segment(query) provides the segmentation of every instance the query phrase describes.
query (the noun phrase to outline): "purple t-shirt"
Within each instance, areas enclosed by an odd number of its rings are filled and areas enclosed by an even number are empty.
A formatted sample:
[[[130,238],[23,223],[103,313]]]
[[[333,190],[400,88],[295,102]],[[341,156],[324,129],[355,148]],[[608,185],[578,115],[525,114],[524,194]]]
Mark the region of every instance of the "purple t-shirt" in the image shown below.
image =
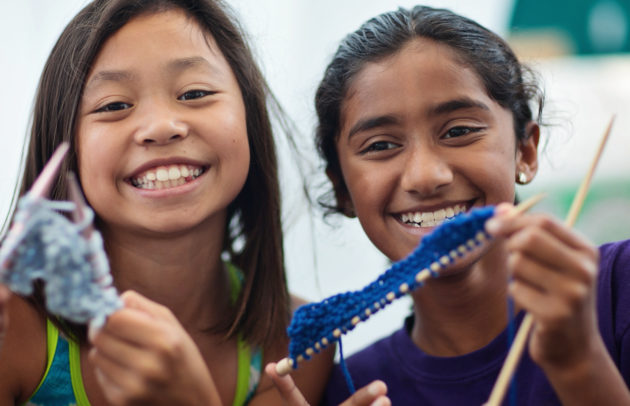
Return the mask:
[[[405,327],[348,358],[346,362],[355,387],[359,388],[376,379],[384,380],[388,387],[388,394],[394,406],[403,405],[470,405],[479,406],[486,402],[508,351],[507,331],[503,332],[485,347],[466,355],[454,357],[437,357],[426,354],[412,342],[409,333],[413,321],[411,317],[406,320]],[[597,309],[600,331],[608,350],[626,382],[630,387],[630,335],[627,330],[630,325],[630,240],[603,245],[600,249],[601,258],[597,292]],[[518,405],[561,405],[543,372],[531,359],[526,350],[516,372],[516,394],[507,393],[504,405],[510,405],[510,396],[515,396]],[[340,367],[336,365],[326,390],[325,405],[337,405],[350,396]],[[524,315],[520,314],[517,318],[519,325]]]

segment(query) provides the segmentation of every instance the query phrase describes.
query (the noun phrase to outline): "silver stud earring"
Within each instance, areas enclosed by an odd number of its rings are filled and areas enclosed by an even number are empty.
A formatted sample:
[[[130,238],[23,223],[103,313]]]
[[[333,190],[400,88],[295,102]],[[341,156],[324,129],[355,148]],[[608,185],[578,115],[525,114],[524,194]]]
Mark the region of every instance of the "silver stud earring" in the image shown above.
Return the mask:
[[[526,184],[528,181],[527,175],[522,171],[521,170],[518,174],[518,183],[522,184]]]

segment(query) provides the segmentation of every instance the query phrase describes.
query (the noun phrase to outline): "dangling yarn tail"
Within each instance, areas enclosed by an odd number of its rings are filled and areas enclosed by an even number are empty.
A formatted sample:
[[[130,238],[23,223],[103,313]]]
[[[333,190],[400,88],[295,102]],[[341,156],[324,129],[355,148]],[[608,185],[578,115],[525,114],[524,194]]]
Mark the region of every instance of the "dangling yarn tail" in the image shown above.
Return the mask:
[[[347,367],[343,353],[342,344],[342,340],[340,339],[338,340],[339,345],[340,367],[344,376],[349,391],[351,395],[354,394],[356,390],[351,376]]]

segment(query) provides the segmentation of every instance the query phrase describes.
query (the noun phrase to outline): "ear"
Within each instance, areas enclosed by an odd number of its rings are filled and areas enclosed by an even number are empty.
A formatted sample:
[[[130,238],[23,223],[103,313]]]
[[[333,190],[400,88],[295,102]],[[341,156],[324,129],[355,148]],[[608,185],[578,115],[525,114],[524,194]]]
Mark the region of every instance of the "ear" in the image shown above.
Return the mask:
[[[517,141],[516,160],[516,172],[515,177],[517,182],[523,184],[531,182],[537,173],[538,167],[538,147],[540,136],[540,127],[536,122],[531,121],[526,125],[525,134],[525,139]]]
[[[348,191],[344,181],[341,175],[337,172],[328,167],[326,170],[326,175],[333,185],[333,189],[337,206],[341,209],[343,214],[348,217],[352,218],[356,217],[354,207]]]

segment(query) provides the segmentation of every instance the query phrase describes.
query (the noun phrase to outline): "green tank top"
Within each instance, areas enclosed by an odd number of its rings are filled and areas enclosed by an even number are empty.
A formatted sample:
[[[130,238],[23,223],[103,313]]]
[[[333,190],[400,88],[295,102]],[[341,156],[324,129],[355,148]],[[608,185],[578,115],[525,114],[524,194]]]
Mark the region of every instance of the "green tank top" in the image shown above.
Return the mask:
[[[90,406],[83,384],[80,363],[79,346],[75,341],[66,339],[51,321],[47,320],[46,326],[47,334],[47,365],[43,376],[33,394],[24,405],[29,406]],[[239,406],[246,405],[256,391],[260,379],[262,368],[262,349],[252,348],[239,336],[237,342],[237,360],[238,364],[237,385],[233,402],[233,406]],[[232,286],[232,300],[235,301],[238,296],[242,282],[242,272],[231,264],[226,263]]]

